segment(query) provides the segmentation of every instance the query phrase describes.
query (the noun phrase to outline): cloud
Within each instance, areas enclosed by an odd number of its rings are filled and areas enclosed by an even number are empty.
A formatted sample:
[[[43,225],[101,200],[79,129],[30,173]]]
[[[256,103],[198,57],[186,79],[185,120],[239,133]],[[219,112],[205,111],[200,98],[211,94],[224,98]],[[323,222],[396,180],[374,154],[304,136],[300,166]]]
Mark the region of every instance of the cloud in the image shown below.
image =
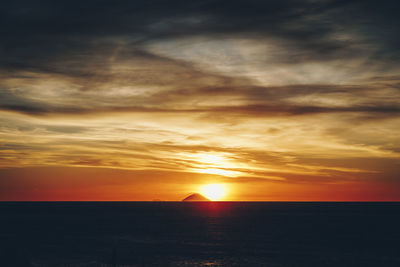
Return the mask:
[[[0,52],[0,167],[5,169],[38,166],[59,166],[121,169],[146,173],[146,180],[157,171],[172,173],[191,173],[208,169],[233,174],[230,178],[249,183],[263,179],[275,184],[334,184],[359,181],[396,181],[399,153],[400,76],[398,2],[394,1],[297,1],[293,0],[275,1],[157,1],[43,1],[39,4],[31,1],[5,1],[0,12],[1,37]],[[210,163],[207,157],[218,159],[217,163]]]
[[[27,1],[5,1],[1,22],[9,27],[4,27],[3,34],[8,37],[3,44],[9,63],[17,58],[30,62],[49,59],[55,56],[76,54],[76,52],[93,45],[95,40],[117,40],[121,37],[139,45],[161,39],[180,38],[190,36],[244,35],[249,37],[270,36],[285,40],[294,48],[301,50],[305,60],[314,59],[318,60],[337,57],[339,51],[355,48],[362,52],[362,48],[368,49],[372,45],[387,56],[397,47],[398,25],[395,11],[398,6],[397,1],[388,1],[381,3],[374,1],[299,1],[287,0],[262,2],[258,1],[197,1],[193,3],[178,1],[153,1],[149,3],[137,1],[131,3],[119,2],[88,2],[84,4],[76,1],[58,2],[44,1],[40,5]],[[346,53],[347,57],[354,55],[353,53]]]
[[[41,6],[25,1],[4,3],[8,8],[3,10],[4,38],[0,51],[2,109],[35,115],[60,114],[79,114],[123,112],[225,112],[259,114],[266,116],[328,113],[333,112],[367,112],[385,114],[397,114],[399,102],[397,81],[384,85],[376,83],[376,77],[398,79],[399,67],[395,59],[397,30],[393,12],[394,0],[378,6],[374,1],[274,1],[266,3],[257,1],[203,1],[192,3],[154,1],[150,3],[109,3],[83,4],[75,1],[55,3],[45,1]],[[385,96],[392,95],[392,99],[376,99],[372,91],[385,90]],[[383,16],[373,11],[377,8],[387,15]],[[378,32],[377,27],[386,30]]]

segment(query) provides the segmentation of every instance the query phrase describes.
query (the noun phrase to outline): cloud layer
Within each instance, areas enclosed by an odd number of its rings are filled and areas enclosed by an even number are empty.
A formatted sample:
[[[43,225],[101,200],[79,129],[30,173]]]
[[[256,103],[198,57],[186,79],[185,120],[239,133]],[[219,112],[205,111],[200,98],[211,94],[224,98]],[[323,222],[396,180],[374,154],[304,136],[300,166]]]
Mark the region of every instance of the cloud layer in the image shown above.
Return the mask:
[[[109,168],[148,172],[142,179],[150,179],[155,171],[171,172],[177,179],[165,174],[165,183],[177,182],[179,174],[195,173],[242,184],[265,182],[289,186],[299,184],[320,185],[358,184],[379,184],[390,189],[391,199],[400,199],[399,174],[400,142],[400,38],[397,1],[225,1],[159,1],[42,1],[38,4],[31,1],[5,1],[0,12],[2,41],[0,45],[0,167],[4,169],[56,166]],[[269,192],[265,188],[257,193],[260,199]],[[5,170],[1,183],[9,182]]]

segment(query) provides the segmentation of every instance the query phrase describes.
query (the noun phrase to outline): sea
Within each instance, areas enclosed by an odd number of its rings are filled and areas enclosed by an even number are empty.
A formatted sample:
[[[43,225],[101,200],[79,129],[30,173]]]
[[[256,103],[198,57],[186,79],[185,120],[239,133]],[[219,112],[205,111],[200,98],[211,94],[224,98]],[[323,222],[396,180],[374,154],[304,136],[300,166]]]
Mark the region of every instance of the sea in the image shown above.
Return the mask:
[[[365,202],[359,203],[317,202],[0,202],[0,266],[25,267],[89,267],[176,266],[344,266],[400,266],[400,203],[381,202],[377,203]]]

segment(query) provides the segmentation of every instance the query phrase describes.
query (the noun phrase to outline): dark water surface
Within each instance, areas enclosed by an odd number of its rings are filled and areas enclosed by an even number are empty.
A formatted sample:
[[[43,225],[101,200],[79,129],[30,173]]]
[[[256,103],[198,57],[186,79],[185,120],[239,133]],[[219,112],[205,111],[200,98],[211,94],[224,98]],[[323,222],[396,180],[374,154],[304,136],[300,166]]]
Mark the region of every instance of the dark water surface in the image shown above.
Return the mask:
[[[200,203],[166,202],[44,202],[18,203],[0,202],[0,266],[177,266],[400,266],[400,203],[290,203],[268,202],[220,202]]]

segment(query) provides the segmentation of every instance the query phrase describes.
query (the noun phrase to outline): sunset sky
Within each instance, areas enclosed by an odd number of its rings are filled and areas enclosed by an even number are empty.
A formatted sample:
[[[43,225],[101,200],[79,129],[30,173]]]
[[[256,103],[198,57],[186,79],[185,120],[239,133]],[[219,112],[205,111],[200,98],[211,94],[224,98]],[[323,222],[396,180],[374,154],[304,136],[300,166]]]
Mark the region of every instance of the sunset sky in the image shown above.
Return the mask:
[[[224,200],[247,201],[400,201],[400,26],[398,1],[285,0],[273,1],[232,0],[168,1],[6,1],[0,6],[0,200],[179,200],[209,184],[223,184],[227,190]]]

